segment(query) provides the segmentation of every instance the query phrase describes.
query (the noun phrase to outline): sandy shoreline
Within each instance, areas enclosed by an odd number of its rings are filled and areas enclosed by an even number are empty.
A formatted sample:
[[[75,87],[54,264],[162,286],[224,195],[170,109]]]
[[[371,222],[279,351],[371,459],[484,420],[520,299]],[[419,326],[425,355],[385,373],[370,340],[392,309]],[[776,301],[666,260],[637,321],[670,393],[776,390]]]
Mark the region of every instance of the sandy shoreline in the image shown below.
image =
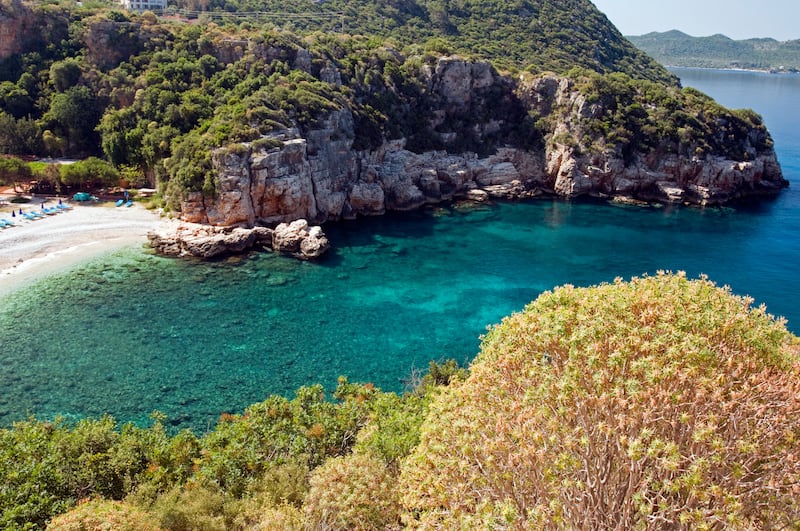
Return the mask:
[[[70,203],[73,209],[31,221],[19,216],[11,217],[11,206],[0,209],[0,217],[14,222],[16,226],[0,229],[0,294],[15,291],[26,284],[56,272],[63,271],[99,255],[125,246],[142,245],[147,241],[146,233],[160,223],[161,219],[157,213],[136,205],[132,207],[115,207],[113,203],[105,203],[90,205]],[[15,205],[18,213],[20,207],[26,212],[39,209],[40,203]],[[46,206],[55,206],[55,201],[47,201]]]

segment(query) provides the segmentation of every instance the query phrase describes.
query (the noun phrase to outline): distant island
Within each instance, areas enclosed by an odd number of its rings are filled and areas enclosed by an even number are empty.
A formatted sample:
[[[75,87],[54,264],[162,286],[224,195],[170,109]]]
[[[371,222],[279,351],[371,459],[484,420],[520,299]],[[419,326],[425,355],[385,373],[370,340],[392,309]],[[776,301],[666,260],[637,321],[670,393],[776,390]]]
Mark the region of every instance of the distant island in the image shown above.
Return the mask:
[[[721,34],[704,37],[694,37],[677,30],[672,30],[667,32],[653,32],[639,36],[626,36],[634,45],[654,58],[661,63],[669,66],[755,70],[776,72],[800,72],[800,39],[781,42],[771,38],[758,38],[743,40],[734,40]]]

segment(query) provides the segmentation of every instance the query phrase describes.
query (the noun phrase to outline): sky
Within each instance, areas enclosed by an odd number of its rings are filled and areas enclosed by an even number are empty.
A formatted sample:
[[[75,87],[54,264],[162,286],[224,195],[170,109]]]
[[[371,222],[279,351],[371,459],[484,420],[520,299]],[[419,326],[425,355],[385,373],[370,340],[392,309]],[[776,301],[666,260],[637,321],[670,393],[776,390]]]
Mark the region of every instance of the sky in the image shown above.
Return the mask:
[[[623,35],[640,35],[654,31],[661,32],[676,29],[693,36],[708,36],[720,33],[736,40],[760,37],[771,37],[781,41],[800,38],[800,0],[595,0],[591,0],[607,16]]]

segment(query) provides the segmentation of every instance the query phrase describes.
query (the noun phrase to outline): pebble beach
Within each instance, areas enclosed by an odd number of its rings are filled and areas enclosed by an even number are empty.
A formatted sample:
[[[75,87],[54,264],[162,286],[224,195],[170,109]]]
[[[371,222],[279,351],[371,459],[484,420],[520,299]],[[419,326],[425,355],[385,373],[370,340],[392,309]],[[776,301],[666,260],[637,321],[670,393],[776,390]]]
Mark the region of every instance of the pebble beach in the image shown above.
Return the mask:
[[[0,229],[0,295],[15,290],[30,282],[54,272],[62,271],[100,254],[128,245],[141,245],[147,242],[147,232],[159,224],[161,218],[157,212],[148,210],[136,203],[131,207],[117,207],[111,202],[86,204],[74,202],[63,202],[71,208],[39,219],[28,220],[18,214],[20,207],[23,212],[40,211],[42,200],[34,200],[26,204],[7,204],[0,208],[0,218],[14,222],[13,226]],[[50,199],[45,201],[45,207],[56,207],[58,200]],[[12,207],[18,215],[11,216]]]

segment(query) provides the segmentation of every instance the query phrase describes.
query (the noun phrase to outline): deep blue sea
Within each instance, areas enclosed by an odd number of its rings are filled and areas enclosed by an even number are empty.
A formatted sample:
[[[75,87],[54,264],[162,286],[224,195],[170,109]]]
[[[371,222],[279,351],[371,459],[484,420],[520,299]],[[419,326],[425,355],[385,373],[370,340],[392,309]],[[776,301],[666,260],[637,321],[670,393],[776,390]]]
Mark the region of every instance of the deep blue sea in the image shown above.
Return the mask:
[[[730,107],[751,107],[762,114],[773,135],[784,171],[793,186],[777,199],[720,209],[624,207],[595,202],[538,201],[524,204],[499,204],[470,209],[451,207],[329,225],[325,228],[336,250],[320,263],[305,263],[265,253],[210,263],[159,258],[140,248],[120,251],[18,291],[0,302],[0,426],[33,414],[44,419],[60,414],[75,418],[110,413],[119,420],[146,424],[153,409],[164,412],[173,426],[191,427],[201,433],[213,425],[221,412],[235,412],[274,393],[290,396],[301,385],[319,382],[332,390],[339,375],[396,391],[402,391],[411,373],[426,369],[429,360],[451,358],[467,363],[478,351],[480,334],[504,316],[519,310],[543,291],[568,282],[582,286],[664,270],[685,270],[691,277],[704,273],[789,320],[788,328],[800,333],[800,276],[800,127],[800,76],[675,69],[685,85],[696,86]]]

